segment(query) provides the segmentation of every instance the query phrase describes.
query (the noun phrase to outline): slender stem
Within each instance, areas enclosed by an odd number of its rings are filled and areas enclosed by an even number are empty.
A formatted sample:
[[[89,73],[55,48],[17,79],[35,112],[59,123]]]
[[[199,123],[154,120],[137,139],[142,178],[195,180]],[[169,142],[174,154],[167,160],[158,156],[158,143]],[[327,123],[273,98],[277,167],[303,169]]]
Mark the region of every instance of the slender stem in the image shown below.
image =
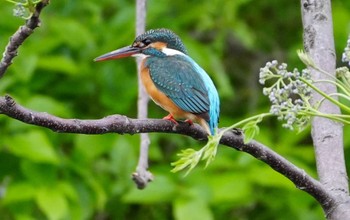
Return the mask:
[[[337,80],[338,80],[335,76],[324,70],[315,65],[312,65],[311,67],[320,72],[326,75],[336,81]]]
[[[350,112],[350,108],[347,106],[341,103],[337,100],[334,99],[324,92],[319,89],[315,86],[306,80],[302,77],[300,77],[301,82],[302,81],[310,87],[315,91],[328,100],[334,104],[338,106],[345,111]]]
[[[343,81],[338,79],[338,78],[326,71],[316,66],[311,66],[311,67],[320,72],[326,75],[335,81],[333,82],[334,81],[321,80],[317,80],[317,82],[322,82],[322,81],[326,82],[330,82],[333,83],[339,87],[341,86],[345,89],[342,91],[348,90],[346,91],[350,92],[350,85],[346,79],[344,81],[344,77],[342,77]]]
[[[342,81],[345,85],[346,89],[347,87],[350,92],[350,84],[347,78],[343,75],[341,77]]]
[[[330,83],[335,85],[340,89],[348,96],[350,96],[350,92],[349,88],[345,85],[343,84],[345,83],[339,83],[342,81],[338,80],[336,82],[331,80],[326,80],[326,79],[324,80],[318,80],[313,83],[321,83],[325,82]]]
[[[329,94],[329,96],[334,96],[343,98],[349,101],[350,101],[350,96],[345,95],[341,93],[331,93],[333,94]]]
[[[20,3],[21,2],[17,2],[12,0],[5,0],[10,3],[16,4],[16,5]],[[22,4],[23,4],[23,3],[22,2]]]
[[[329,119],[335,121],[340,122],[345,124],[350,125],[350,121],[340,118],[340,116],[343,116],[341,115],[325,114],[321,114],[322,113],[318,114],[314,114],[313,116],[317,116]]]
[[[238,122],[226,128],[221,131],[222,134],[228,131],[241,126],[242,125],[243,125],[251,121],[255,120],[259,118],[265,118],[263,117],[273,116],[273,114],[271,113],[262,113],[257,115],[256,115],[245,119]]]

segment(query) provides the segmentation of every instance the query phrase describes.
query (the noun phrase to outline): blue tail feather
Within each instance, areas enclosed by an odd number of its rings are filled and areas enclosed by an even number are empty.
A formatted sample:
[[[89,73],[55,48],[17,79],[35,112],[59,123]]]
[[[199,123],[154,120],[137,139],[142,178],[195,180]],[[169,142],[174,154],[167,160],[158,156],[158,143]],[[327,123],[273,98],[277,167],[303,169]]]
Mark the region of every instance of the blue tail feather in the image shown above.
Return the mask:
[[[211,134],[211,135],[215,135],[215,130],[218,126],[220,110],[220,101],[218,93],[215,86],[213,82],[209,76],[193,59],[186,55],[185,55],[188,60],[193,64],[200,76],[203,80],[205,84],[208,94],[210,103],[209,112],[209,122],[208,122]]]

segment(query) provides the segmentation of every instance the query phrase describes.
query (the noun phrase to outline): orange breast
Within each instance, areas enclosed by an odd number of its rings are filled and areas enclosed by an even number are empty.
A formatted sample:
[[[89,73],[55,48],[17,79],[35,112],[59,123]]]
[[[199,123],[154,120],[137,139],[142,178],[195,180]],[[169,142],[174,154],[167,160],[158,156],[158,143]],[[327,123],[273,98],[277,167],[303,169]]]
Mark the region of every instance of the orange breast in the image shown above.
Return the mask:
[[[187,118],[186,116],[192,113],[188,113],[184,111],[174,104],[174,102],[158,89],[157,88],[153,82],[150,76],[148,68],[145,68],[143,64],[141,70],[141,79],[145,88],[147,92],[154,102],[165,110],[167,111],[175,117],[180,118]]]

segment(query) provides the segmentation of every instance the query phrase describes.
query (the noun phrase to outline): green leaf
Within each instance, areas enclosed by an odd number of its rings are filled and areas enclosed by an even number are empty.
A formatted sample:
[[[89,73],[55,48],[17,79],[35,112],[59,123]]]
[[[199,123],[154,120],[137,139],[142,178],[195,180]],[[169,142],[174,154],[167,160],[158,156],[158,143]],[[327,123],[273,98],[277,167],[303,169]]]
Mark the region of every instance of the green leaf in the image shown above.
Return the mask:
[[[261,122],[263,118],[263,116],[261,116],[256,119],[257,120],[251,121],[250,121],[243,126],[242,129],[244,132],[244,142],[245,144],[250,142],[255,136],[259,134],[259,130],[260,130],[258,125],[257,124]]]
[[[19,212],[15,213],[15,215],[14,219],[19,220],[36,220],[36,218],[28,215],[29,214],[17,213]]]
[[[189,148],[187,149],[181,151],[181,152],[177,154],[180,158],[179,160],[172,163],[171,164],[172,166],[176,166],[170,171],[176,173],[177,172],[186,168],[188,168],[188,170],[185,175],[186,175],[197,165],[201,158],[202,154],[202,152],[200,151],[196,151],[193,149]]]
[[[67,201],[63,193],[55,188],[48,188],[44,187],[46,188],[39,188],[37,193],[36,200],[37,203],[40,208],[48,218],[48,219],[53,220],[57,220],[62,219],[68,215],[68,206]]]
[[[73,201],[78,201],[78,195],[76,191],[72,185],[68,182],[61,182],[59,183],[58,183],[57,187],[59,190],[60,191],[64,193],[66,197]]]
[[[300,60],[307,66],[314,67],[316,66],[312,59],[311,58],[306,52],[300,49],[298,51],[297,49],[297,54]]]
[[[249,124],[245,125],[242,129],[244,130],[244,143],[246,144],[250,142],[259,132],[259,127],[255,124],[250,124],[248,125]]]
[[[39,59],[37,64],[39,69],[40,68],[41,68],[46,70],[59,72],[69,74],[73,74],[78,73],[79,68],[78,67],[72,60],[67,57],[63,56],[44,56]]]
[[[232,203],[232,206],[238,206],[251,198],[254,193],[253,187],[249,181],[249,178],[247,178],[247,171],[233,171],[235,172],[222,173],[219,178],[213,179],[209,177],[207,181],[209,186],[211,186],[212,198],[209,200],[213,203],[220,203],[227,202]]]
[[[22,51],[24,52],[20,52],[20,56],[16,64],[18,64],[12,67],[15,73],[16,77],[16,79],[20,80],[24,82],[28,82],[31,80],[32,76],[35,71],[39,58],[38,60],[38,55],[36,55],[31,52],[27,51]]]
[[[70,113],[70,109],[62,103],[61,103],[57,101],[51,97],[42,95],[34,95],[27,101],[26,106],[27,107],[36,111],[45,112],[47,112],[51,114],[57,115],[61,117],[67,117],[67,118],[71,115]]]
[[[202,159],[202,160],[206,160],[206,164],[205,167],[207,167],[215,158],[217,152],[217,148],[220,140],[222,136],[222,133],[218,133],[220,134],[216,134],[213,136],[208,136],[208,141],[206,145],[206,146],[203,147],[204,151],[204,153]]]
[[[84,183],[90,188],[93,193],[94,197],[94,204],[96,208],[96,209],[100,210],[105,206],[107,198],[107,194],[106,194],[105,190],[99,181],[100,179],[96,176],[92,175],[90,170],[85,167],[82,167],[78,165],[74,164],[72,164],[70,168],[72,169],[80,175],[83,180]]]
[[[28,182],[22,181],[23,182],[9,184],[6,189],[6,193],[5,196],[2,201],[4,205],[5,204],[8,204],[13,203],[30,200],[30,199],[34,198],[37,188]]]
[[[9,150],[14,154],[20,157],[26,158],[33,161],[38,162],[44,162],[54,164],[58,164],[59,159],[52,145],[47,137],[44,132],[33,130],[32,131],[24,133],[17,134],[11,138],[6,139],[7,145]]]
[[[175,184],[169,176],[164,176],[160,174],[156,174],[155,177],[156,176],[155,180],[144,189],[140,191],[140,190],[136,189],[136,187],[132,187],[130,191],[122,198],[124,202],[131,203],[147,204],[164,202],[168,201],[172,201],[173,199],[176,195],[176,186]]]
[[[80,50],[86,51],[89,47],[93,46],[91,39],[93,39],[92,32],[93,32],[91,29],[87,28],[86,24],[77,20],[69,19],[62,17],[61,16],[58,20],[56,16],[50,21],[56,24],[49,28],[51,28],[55,38],[62,42],[62,44],[67,45],[71,46],[69,47],[82,51]],[[64,31],[62,31],[62,28],[64,28]]]
[[[185,176],[189,174],[190,171],[196,167],[200,160],[202,160],[206,161],[206,163],[205,167],[207,167],[214,159],[216,155],[218,146],[221,138],[224,132],[219,132],[221,133],[217,133],[213,136],[209,135],[208,140],[205,146],[200,149],[201,150],[195,151],[196,150],[190,148],[188,149],[183,150],[177,155],[181,157],[180,158],[179,160],[172,163],[170,164],[175,167],[170,171],[176,173],[177,172],[185,169],[188,168],[187,173],[186,171]]]
[[[50,186],[56,183],[57,181],[57,166],[55,165],[44,163],[40,163],[34,162],[30,160],[22,160],[21,163],[21,170],[23,174],[33,185],[37,186],[41,186],[45,185],[46,186]]]
[[[234,95],[234,89],[230,83],[230,80],[228,75],[225,69],[222,59],[217,56],[210,55],[211,53],[209,55],[208,53],[212,67],[213,70],[215,70],[215,74],[213,74],[213,78],[214,76],[218,85],[220,95],[220,97],[233,97]]]
[[[283,188],[281,187],[289,188],[293,188],[295,187],[291,181],[287,179],[281,174],[272,170],[268,167],[264,166],[257,166],[250,169],[249,174],[247,174],[247,177],[250,178],[250,181],[265,187],[278,187]]]
[[[124,194],[126,189],[130,187],[130,174],[135,171],[135,164],[137,160],[137,156],[135,150],[135,148],[138,144],[139,139],[134,139],[130,136],[118,136],[115,141],[111,144],[109,144],[113,146],[109,153],[110,162],[109,165],[111,174],[118,176],[119,180],[115,184],[113,188],[115,193],[120,194]]]
[[[112,136],[106,135],[95,136],[81,135],[77,135],[74,140],[76,147],[74,150],[77,155],[83,159],[87,159],[88,161],[92,161],[101,155],[108,153],[112,147],[114,138],[113,140]]]
[[[175,219],[178,220],[210,220],[214,219],[213,214],[210,209],[208,204],[204,201],[199,199],[188,200],[190,199],[178,198],[180,199],[176,199],[173,205],[174,207],[174,211]]]

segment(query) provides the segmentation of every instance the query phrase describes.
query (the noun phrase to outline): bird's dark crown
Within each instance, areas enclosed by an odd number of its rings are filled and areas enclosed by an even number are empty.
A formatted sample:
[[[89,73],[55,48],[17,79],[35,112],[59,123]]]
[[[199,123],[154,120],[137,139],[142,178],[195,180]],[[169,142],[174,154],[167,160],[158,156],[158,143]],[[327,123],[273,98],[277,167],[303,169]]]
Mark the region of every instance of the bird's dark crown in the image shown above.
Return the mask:
[[[144,46],[146,46],[152,43],[158,42],[162,42],[167,44],[167,48],[169,48],[177,50],[187,55],[187,51],[184,45],[179,37],[175,33],[168,29],[162,28],[160,29],[152,29],[138,36],[134,41],[133,45],[136,45],[141,44]]]

